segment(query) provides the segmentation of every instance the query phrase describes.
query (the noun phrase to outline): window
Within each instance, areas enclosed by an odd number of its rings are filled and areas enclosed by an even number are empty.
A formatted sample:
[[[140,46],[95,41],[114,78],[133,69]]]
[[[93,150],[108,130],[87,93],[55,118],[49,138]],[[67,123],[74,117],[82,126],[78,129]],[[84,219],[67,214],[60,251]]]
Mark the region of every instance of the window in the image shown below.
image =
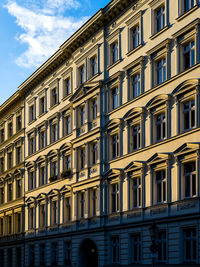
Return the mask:
[[[166,171],[164,170],[160,170],[162,171],[157,171],[155,172],[155,176],[156,182],[155,180],[156,188],[156,202],[158,203],[162,203],[166,201]]]
[[[31,105],[29,108],[29,123],[33,121],[35,118],[35,114],[34,110],[34,108],[35,110],[34,105]]]
[[[191,129],[195,127],[195,100],[190,100],[183,103],[183,130],[187,130]]]
[[[142,190],[141,183],[141,179],[140,177],[136,177],[132,179],[132,206],[133,210],[134,208],[138,208],[141,207],[141,198]]]
[[[85,81],[85,66],[83,65],[81,66],[80,66],[78,70],[79,72],[79,85],[82,85]]]
[[[40,266],[44,266],[45,264],[45,253],[46,255],[45,250],[45,243],[40,243],[42,244],[39,244],[40,258]]]
[[[71,155],[65,155],[64,158],[64,169],[67,170],[71,169]]]
[[[4,171],[4,164],[5,166],[4,161],[4,157],[1,157],[0,160],[0,173],[3,173]]]
[[[64,261],[67,266],[71,266],[71,242],[69,241],[65,241],[64,244]]]
[[[5,131],[3,127],[0,131],[0,141],[2,144],[5,140]]]
[[[64,82],[64,97],[66,97],[70,95],[71,91],[71,85],[70,78],[69,77],[65,79]]]
[[[111,153],[112,159],[113,159],[119,156],[119,135],[117,134],[112,136],[111,137],[111,152],[112,154]]]
[[[35,188],[35,178],[34,171],[33,170],[29,170],[28,173],[28,189],[31,190]]]
[[[1,249],[0,252],[0,266],[5,266],[4,263],[5,262],[4,259],[4,249]]]
[[[57,179],[58,173],[58,162],[54,160],[51,160],[50,165],[50,173],[52,180],[53,180]]]
[[[162,113],[155,116],[155,125],[156,131],[155,129],[156,137],[156,141],[160,141],[165,139],[166,137],[166,124],[165,113]]]
[[[53,124],[52,126],[51,124],[51,142],[54,142],[58,140],[58,125],[57,124]]]
[[[85,122],[85,106],[81,106],[80,109],[80,126],[83,126]]]
[[[57,104],[58,102],[58,89],[57,88],[53,88],[51,91],[51,106],[53,106]]]
[[[65,117],[64,118],[64,131],[65,135],[67,135],[71,133],[71,116],[67,116]]]
[[[186,263],[195,263],[197,259],[197,237],[196,228],[189,228],[187,229],[183,229],[183,261]]]
[[[141,239],[140,234],[135,234],[131,236],[131,245],[130,249],[131,257],[131,263],[135,264],[139,264],[141,261]]]
[[[184,196],[185,198],[192,197],[196,196],[196,166],[195,162],[188,162],[183,165],[184,187]]]
[[[96,216],[97,215],[96,212],[96,206],[97,202],[96,204],[97,200],[97,190],[95,189],[94,188],[91,192],[91,216]]]
[[[111,259],[113,264],[116,264],[120,262],[120,251],[119,236],[115,236],[111,237]]]
[[[20,131],[22,128],[22,116],[20,115],[18,115],[16,119],[16,127],[17,131]]]
[[[132,50],[139,46],[140,42],[140,34],[139,25],[137,25],[131,29],[131,41],[130,46],[131,50]]]
[[[3,230],[4,224],[4,219],[2,216],[0,219],[0,235],[3,236],[4,234],[4,228]]]
[[[13,199],[13,184],[11,180],[9,181],[8,182],[8,194],[7,195],[8,201],[12,201]]]
[[[71,220],[71,199],[70,197],[66,197],[64,201],[64,206],[65,204],[64,209],[64,219],[65,223],[70,222]]]
[[[41,186],[45,184],[46,184],[46,175],[45,166],[40,166],[39,173],[39,179],[40,177],[39,181],[39,185]]]
[[[194,0],[182,0],[183,13],[185,13],[194,7]]]
[[[164,58],[160,59],[156,62],[156,84],[158,85],[165,81],[166,81],[166,59]]]
[[[8,137],[11,137],[13,134],[13,123],[11,122],[9,123],[8,124]]]
[[[22,195],[22,180],[20,176],[21,175],[17,176],[16,181],[16,194],[17,198],[20,198]]]
[[[167,240],[166,231],[159,231],[157,234],[157,235],[156,239],[158,247],[158,256],[157,261],[159,262],[163,262],[163,263],[167,261]]]
[[[40,204],[39,208],[40,212],[39,222],[39,226],[42,228],[45,227],[46,223],[46,211],[45,204]]]
[[[183,45],[182,49],[183,53],[183,70],[185,70],[191,67],[195,64],[195,43],[196,42],[192,41],[190,42],[189,42]]]
[[[44,114],[45,112],[45,97],[43,97],[45,96],[41,97],[39,101],[40,109],[40,115]]]
[[[81,192],[79,195],[80,198],[79,201],[80,202],[79,205],[80,208],[79,213],[80,218],[84,218],[85,208],[85,192]]]
[[[39,148],[41,149],[45,147],[46,143],[46,134],[44,129],[39,129]]]
[[[58,202],[56,201],[52,201],[52,209],[51,210],[52,214],[51,219],[52,225],[56,225],[58,222]]]
[[[132,126],[132,147],[133,151],[140,148],[141,146],[141,129],[140,124],[139,124]]]
[[[8,235],[11,235],[12,233],[12,215],[8,215],[10,216],[7,216],[7,231]]]
[[[13,257],[12,248],[8,248],[7,255],[7,265],[8,267],[12,267],[13,265]]]
[[[111,100],[112,110],[117,109],[115,108],[119,107],[119,90],[117,86],[115,89],[114,87],[111,91],[111,95],[112,99]]]
[[[115,42],[111,44],[110,47],[110,65],[114,64],[118,59],[118,42]]]
[[[13,166],[13,153],[12,152],[8,152],[7,157],[8,155],[8,169],[11,169]]]
[[[159,8],[155,10],[155,14],[156,28],[156,32],[158,32],[165,27],[165,8],[166,7],[163,6],[159,7]]]
[[[52,265],[57,265],[58,263],[58,244],[56,243],[52,243],[51,246],[51,261]]]
[[[17,147],[16,148],[16,164],[20,164],[22,161],[22,148],[23,147],[19,146]]]
[[[33,134],[31,134],[30,136],[29,134],[28,140],[29,144],[28,145],[29,151],[29,155],[33,154],[35,151],[35,139]]]
[[[131,95],[132,98],[135,98],[141,94],[141,90],[140,79],[140,73],[137,73],[131,77],[131,86],[132,90]]]
[[[18,233],[22,232],[21,231],[21,220],[22,222],[21,217],[21,213],[16,213],[15,216],[16,231]]]
[[[0,204],[3,204],[5,200],[5,189],[4,184],[2,181],[0,184]]]
[[[93,99],[95,100],[92,100],[92,120],[95,120],[97,117],[97,99]]]
[[[95,56],[91,58],[90,61],[91,71],[90,69],[91,73],[91,77],[93,77],[96,73],[97,75],[97,57]]]
[[[114,213],[119,211],[119,185],[117,182],[116,184],[112,184],[111,187],[111,212]]]
[[[81,149],[80,150],[80,169],[84,169],[85,167],[85,149],[83,148]]]
[[[34,245],[30,245],[29,248],[29,266],[35,266],[35,249]]]
[[[28,226],[30,230],[34,229],[34,207],[29,207],[28,212]]]
[[[92,144],[92,165],[98,164],[97,163],[97,159],[98,147],[97,143],[93,143],[95,144]]]
[[[22,254],[21,247],[17,247],[16,250],[16,260],[17,258],[16,263],[16,267],[21,267],[22,265]]]

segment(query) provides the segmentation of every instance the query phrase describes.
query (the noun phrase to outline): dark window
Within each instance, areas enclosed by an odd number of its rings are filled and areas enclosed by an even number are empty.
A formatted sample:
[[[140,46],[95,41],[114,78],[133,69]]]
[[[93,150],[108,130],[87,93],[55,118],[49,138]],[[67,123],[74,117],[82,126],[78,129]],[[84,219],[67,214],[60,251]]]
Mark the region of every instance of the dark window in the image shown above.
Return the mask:
[[[159,8],[156,10],[156,32],[158,32],[165,27],[165,7],[163,6]]]
[[[64,257],[65,263],[67,266],[71,266],[71,242],[69,241],[65,241],[64,246]]]
[[[115,236],[111,237],[111,257],[112,263],[119,263],[120,261],[120,254],[119,256],[120,251],[119,236]]]
[[[140,234],[136,234],[131,236],[131,251],[130,249],[131,255],[131,263],[140,263],[141,259],[141,241]]]
[[[157,237],[158,251],[158,261],[161,262],[166,262],[167,258],[167,242],[166,231],[160,231],[157,233]]]
[[[192,197],[196,196],[196,166],[195,162],[184,163],[184,197]]]
[[[183,0],[184,7],[183,8],[184,12],[186,12],[190,10],[194,5],[194,0]]]
[[[164,170],[160,170],[162,171],[156,171],[156,202],[158,203],[165,202],[166,200],[166,171]]]
[[[132,149],[135,150],[140,148],[141,144],[141,135],[140,124],[133,126],[132,129]]]
[[[112,145],[111,143],[112,147],[111,147],[112,149],[112,158],[115,158],[119,156],[119,138],[118,134],[116,135],[111,136],[111,137]]]
[[[40,266],[45,266],[45,244],[43,243],[39,245],[40,253]]]
[[[40,100],[40,115],[44,113],[45,111],[45,97],[41,97]]]
[[[71,87],[70,89],[71,83],[70,84],[70,79],[68,76],[68,78],[64,80],[64,95],[65,97],[69,95],[71,92]]]
[[[93,57],[92,57],[90,61],[91,61],[91,77],[95,75],[96,73],[97,75],[97,57],[95,56]]]
[[[21,130],[22,128],[22,119],[21,115],[16,117],[18,118],[15,120],[17,120],[16,125],[17,123],[16,127],[17,125],[17,131]]]
[[[160,60],[156,62],[156,76],[157,82],[156,80],[156,85],[158,85],[162,83],[166,80],[166,60],[167,59],[164,58],[160,59]]]
[[[116,88],[112,89],[112,110],[117,109],[115,108],[119,107],[119,90],[117,86]]]
[[[161,114],[156,115],[155,119],[156,129],[156,141],[160,141],[166,138],[166,122],[165,113],[161,113]]]
[[[119,185],[117,182],[116,184],[112,184],[111,187],[111,212],[114,213],[119,211]]]
[[[132,50],[136,48],[138,45],[139,47],[140,42],[140,38],[139,25],[135,26],[135,27],[131,29],[131,48]]]
[[[134,178],[132,182],[132,201],[133,205],[132,208],[136,208],[141,207],[141,178],[139,177],[135,178]]]
[[[183,46],[183,70],[185,70],[191,67],[195,64],[195,45],[194,41],[192,41]]]
[[[194,228],[190,228],[188,229],[184,229],[183,232],[183,259],[185,263],[190,263],[194,262],[195,263],[197,259],[197,238],[196,229]]]
[[[58,97],[57,88],[53,88],[55,89],[52,89],[51,94],[52,92],[52,99],[51,97],[52,102],[51,103],[52,105],[50,106],[53,106],[58,103]]]
[[[139,74],[135,74],[132,78],[132,98],[135,98],[141,94],[140,83],[140,74],[138,73]]]
[[[114,64],[118,59],[118,43],[117,42],[113,42],[115,43],[111,44],[110,50],[111,54],[111,64]]]
[[[34,266],[35,264],[35,250],[34,245],[30,245],[29,248],[29,266]]]

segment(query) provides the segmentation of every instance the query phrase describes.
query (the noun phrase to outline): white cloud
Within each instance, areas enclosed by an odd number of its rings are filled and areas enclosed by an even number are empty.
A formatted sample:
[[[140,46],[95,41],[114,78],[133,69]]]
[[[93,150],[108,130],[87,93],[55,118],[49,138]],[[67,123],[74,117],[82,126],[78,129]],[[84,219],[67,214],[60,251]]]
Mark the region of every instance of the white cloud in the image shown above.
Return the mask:
[[[18,26],[22,29],[23,33],[16,37],[18,41],[19,41],[27,45],[27,50],[19,56],[16,60],[17,65],[28,68],[33,67],[38,67],[42,63],[58,49],[60,45],[78,29],[89,17],[76,18],[68,16],[69,17],[65,17],[61,14],[70,7],[70,8],[77,9],[80,5],[78,1],[74,0],[48,0],[43,2],[38,0],[35,2],[34,9],[29,0],[28,5],[24,6],[21,5],[16,2],[11,2],[7,3],[6,7],[10,15],[16,18],[16,22]]]

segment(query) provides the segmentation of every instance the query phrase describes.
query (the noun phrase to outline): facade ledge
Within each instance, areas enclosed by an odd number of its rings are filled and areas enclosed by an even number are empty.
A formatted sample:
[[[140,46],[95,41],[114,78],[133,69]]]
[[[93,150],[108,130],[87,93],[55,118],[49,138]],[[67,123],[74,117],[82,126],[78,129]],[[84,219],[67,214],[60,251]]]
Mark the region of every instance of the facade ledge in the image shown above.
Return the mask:
[[[154,33],[150,38],[152,40],[156,38],[156,37],[160,35],[168,29],[169,29],[169,25],[166,25],[165,27],[158,32]]]
[[[197,9],[199,9],[197,8],[199,7],[197,3],[196,5],[185,13],[182,14],[175,19],[179,22],[180,21],[193,12]]]
[[[112,64],[107,67],[107,71],[111,69],[117,65],[117,64],[121,62],[121,59],[119,59],[114,63]]]

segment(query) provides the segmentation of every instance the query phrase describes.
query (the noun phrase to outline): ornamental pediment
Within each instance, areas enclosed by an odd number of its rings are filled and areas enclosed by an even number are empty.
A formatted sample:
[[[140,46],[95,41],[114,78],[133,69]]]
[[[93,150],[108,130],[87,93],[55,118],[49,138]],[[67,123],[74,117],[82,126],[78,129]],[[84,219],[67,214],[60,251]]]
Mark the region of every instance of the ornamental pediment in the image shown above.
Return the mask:
[[[190,153],[196,151],[200,149],[200,143],[186,143],[184,144],[180,147],[174,151],[174,154],[177,158],[180,155]]]
[[[169,153],[157,153],[153,155],[147,162],[148,165],[156,164],[162,161],[166,161],[170,159],[171,158],[171,154]]]
[[[125,167],[124,170],[126,173],[131,172],[135,170],[144,168],[145,167],[145,163],[141,161],[134,161],[132,162]]]

